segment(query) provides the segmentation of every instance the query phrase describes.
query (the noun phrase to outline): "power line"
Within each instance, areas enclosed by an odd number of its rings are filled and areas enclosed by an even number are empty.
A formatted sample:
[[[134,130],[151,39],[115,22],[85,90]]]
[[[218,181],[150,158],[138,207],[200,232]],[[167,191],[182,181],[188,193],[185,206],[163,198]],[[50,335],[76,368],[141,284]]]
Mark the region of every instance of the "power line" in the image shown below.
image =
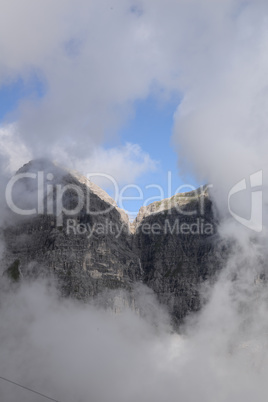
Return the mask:
[[[43,397],[47,399],[55,402],[59,402],[59,401],[47,396],[48,395],[45,395],[34,390],[32,390],[32,389],[17,383],[1,376],[0,375],[0,379],[1,379],[5,381],[15,385],[31,392]]]

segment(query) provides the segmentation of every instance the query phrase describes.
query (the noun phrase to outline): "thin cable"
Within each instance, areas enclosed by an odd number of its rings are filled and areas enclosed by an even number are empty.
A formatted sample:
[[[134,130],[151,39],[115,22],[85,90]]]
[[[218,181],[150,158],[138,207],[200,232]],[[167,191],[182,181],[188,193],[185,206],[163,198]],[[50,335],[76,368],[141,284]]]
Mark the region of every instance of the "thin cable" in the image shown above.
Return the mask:
[[[55,402],[59,402],[59,401],[45,395],[29,388],[19,384],[15,382],[1,376],[0,375],[0,379],[4,380],[5,381],[15,385],[31,392],[43,397],[47,399]]]

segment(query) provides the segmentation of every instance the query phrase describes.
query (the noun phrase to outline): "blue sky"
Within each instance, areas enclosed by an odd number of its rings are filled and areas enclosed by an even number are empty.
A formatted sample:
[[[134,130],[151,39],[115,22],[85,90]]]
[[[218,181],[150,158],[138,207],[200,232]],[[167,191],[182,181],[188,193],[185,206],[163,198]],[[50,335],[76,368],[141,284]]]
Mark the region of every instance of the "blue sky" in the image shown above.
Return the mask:
[[[24,99],[31,99],[35,98],[37,99],[43,96],[45,92],[45,89],[43,84],[38,78],[35,74],[31,74],[31,75],[27,81],[21,78],[18,78],[10,83],[2,86],[0,89],[0,123],[7,121],[11,121],[16,118],[16,114],[20,101]]]

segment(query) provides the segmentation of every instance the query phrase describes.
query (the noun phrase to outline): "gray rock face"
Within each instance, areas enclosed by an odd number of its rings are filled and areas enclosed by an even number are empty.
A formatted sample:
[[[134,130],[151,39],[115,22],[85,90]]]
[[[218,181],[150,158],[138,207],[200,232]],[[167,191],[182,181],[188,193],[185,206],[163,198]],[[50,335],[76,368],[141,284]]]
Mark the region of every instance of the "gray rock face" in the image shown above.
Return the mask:
[[[176,195],[170,199],[155,203],[141,209],[134,223],[130,225],[127,216],[104,191],[76,172],[67,171],[48,161],[38,160],[25,165],[18,173],[29,173],[44,172],[44,178],[49,177],[49,186],[46,184],[43,196],[46,205],[40,207],[42,213],[25,217],[11,216],[8,225],[4,231],[6,250],[2,263],[4,270],[18,279],[18,274],[23,278],[43,275],[56,277],[61,294],[84,300],[94,296],[107,289],[127,289],[130,295],[134,284],[138,282],[144,283],[154,291],[161,303],[167,305],[175,325],[180,324],[187,313],[200,308],[199,288],[201,283],[213,277],[219,267],[217,225],[213,216],[212,205],[206,190]],[[30,209],[30,204],[36,204],[38,186],[33,179],[23,178],[14,190],[16,202]],[[58,194],[66,213],[60,214]],[[75,210],[82,196],[84,201],[80,209]]]
[[[150,205],[146,210],[142,210],[142,216],[137,217],[135,236],[135,246],[140,258],[143,271],[143,282],[157,293],[160,302],[166,305],[171,313],[175,325],[180,324],[187,313],[198,310],[201,304],[200,291],[200,284],[213,278],[220,267],[220,244],[217,232],[217,226],[213,216],[212,203],[209,198],[208,193],[201,191],[197,194],[190,193],[181,195],[171,202],[166,208],[162,205],[165,201],[157,205]]]

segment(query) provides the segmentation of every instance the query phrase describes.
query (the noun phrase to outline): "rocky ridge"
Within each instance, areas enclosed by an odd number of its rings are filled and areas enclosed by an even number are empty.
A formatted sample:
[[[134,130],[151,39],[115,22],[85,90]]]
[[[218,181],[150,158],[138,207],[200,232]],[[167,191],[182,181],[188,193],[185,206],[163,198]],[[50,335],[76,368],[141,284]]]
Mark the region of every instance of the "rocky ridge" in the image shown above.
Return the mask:
[[[173,319],[174,325],[179,325],[189,312],[198,310],[201,304],[200,285],[206,281],[211,280],[220,267],[221,254],[217,232],[217,223],[214,217],[213,206],[206,188],[190,193],[177,194],[171,198],[142,207],[135,221],[130,225],[127,214],[118,208],[113,199],[101,189],[85,177],[76,172],[66,170],[46,160],[37,160],[24,165],[17,173],[31,173],[44,172],[44,177],[49,177],[49,186],[45,187],[44,196],[46,203],[43,213],[25,217],[9,219],[11,223],[4,230],[6,249],[2,262],[3,270],[15,280],[35,276],[51,276],[57,279],[58,286],[62,295],[85,300],[111,289],[125,289],[131,300],[135,283],[143,283],[153,290],[162,304],[166,305]],[[66,211],[74,210],[79,201],[79,194],[90,199],[90,212],[85,204],[79,210],[69,215],[62,214],[61,220],[56,209],[58,184],[69,187],[62,195],[62,204]],[[19,203],[25,194],[27,203],[35,198],[38,187],[32,185],[32,180],[22,178],[19,189],[14,189]]]

